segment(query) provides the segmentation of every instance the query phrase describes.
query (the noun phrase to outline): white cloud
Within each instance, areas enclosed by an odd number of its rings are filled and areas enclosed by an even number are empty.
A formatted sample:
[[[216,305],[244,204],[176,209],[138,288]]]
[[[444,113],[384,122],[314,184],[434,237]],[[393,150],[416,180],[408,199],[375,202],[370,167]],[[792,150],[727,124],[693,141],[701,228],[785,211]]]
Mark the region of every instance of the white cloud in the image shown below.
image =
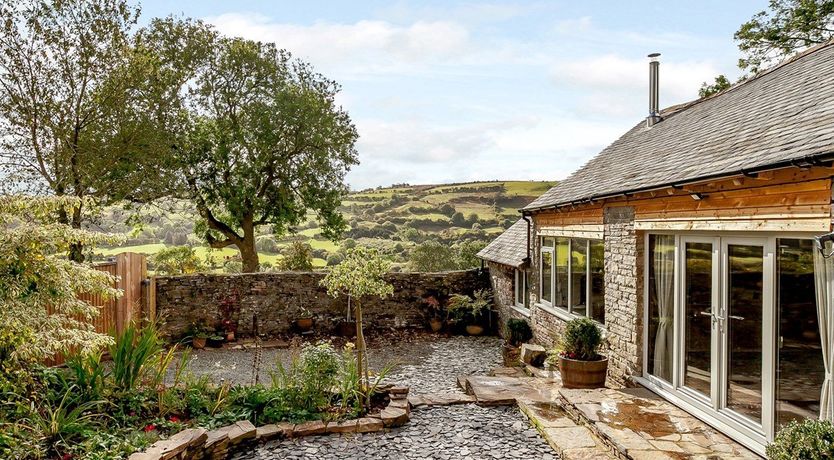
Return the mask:
[[[566,61],[555,63],[551,70],[552,77],[558,83],[565,83],[595,90],[610,91],[614,90],[635,91],[643,91],[637,94],[646,94],[648,82],[648,58],[627,58],[612,54],[608,54],[579,60]],[[660,67],[661,97],[667,101],[671,100],[677,103],[697,97],[697,91],[702,82],[712,80],[720,71],[711,61],[662,61]]]
[[[385,21],[373,20],[363,20],[350,24],[321,21],[308,25],[289,24],[274,22],[271,18],[258,14],[228,13],[206,19],[222,33],[266,42],[272,42],[298,56],[310,61],[317,67],[331,70],[336,68],[351,71],[383,72],[408,69],[416,65],[448,61],[464,54],[470,46],[468,30],[462,25],[448,21],[418,21],[406,26],[398,26]]]

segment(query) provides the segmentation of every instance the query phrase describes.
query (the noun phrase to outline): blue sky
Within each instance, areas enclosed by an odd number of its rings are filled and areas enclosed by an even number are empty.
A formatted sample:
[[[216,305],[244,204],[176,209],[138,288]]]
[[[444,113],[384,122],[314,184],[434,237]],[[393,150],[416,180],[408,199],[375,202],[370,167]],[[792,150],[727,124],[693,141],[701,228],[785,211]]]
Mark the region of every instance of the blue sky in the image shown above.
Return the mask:
[[[143,18],[178,14],[205,19],[225,34],[277,43],[343,86],[338,101],[348,110],[361,135],[357,147],[361,163],[348,174],[348,183],[355,189],[406,182],[416,184],[495,179],[563,179],[647,114],[647,53],[661,51],[661,106],[666,106],[696,98],[700,83],[722,72],[736,78],[739,53],[731,36],[740,24],[767,6],[767,0],[634,2],[592,1],[465,2],[299,1],[146,1],[142,2]]]

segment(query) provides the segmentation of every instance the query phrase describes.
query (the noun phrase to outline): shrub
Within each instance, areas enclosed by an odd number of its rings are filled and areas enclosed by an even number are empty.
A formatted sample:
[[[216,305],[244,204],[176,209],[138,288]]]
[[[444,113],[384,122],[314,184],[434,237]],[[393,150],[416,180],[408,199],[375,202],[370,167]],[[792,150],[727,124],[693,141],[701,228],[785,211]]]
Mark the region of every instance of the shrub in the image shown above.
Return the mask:
[[[602,342],[602,335],[600,330],[596,324],[589,318],[575,318],[567,323],[565,330],[560,343],[562,356],[572,359],[590,361],[599,359],[598,350]]]
[[[525,343],[532,339],[533,335],[532,329],[527,321],[522,319],[511,318],[507,322],[506,326],[508,335],[508,339],[511,344],[518,344]]]
[[[313,268],[313,258],[312,247],[307,243],[296,241],[283,251],[283,257],[278,263],[279,270],[286,271],[311,271]]]
[[[163,350],[162,342],[158,335],[155,325],[150,324],[140,329],[133,323],[126,325],[124,332],[116,337],[116,342],[108,349],[113,361],[112,368],[112,378],[115,385],[119,390],[128,391],[135,389],[143,377],[148,374],[152,367],[157,363],[153,361],[162,354]]]
[[[792,421],[780,430],[774,440],[766,449],[767,457],[772,460],[806,460],[829,459],[834,458],[834,425],[831,421],[823,420],[806,420],[802,422]]]
[[[477,324],[481,322],[486,314],[488,313],[492,298],[491,293],[487,290],[477,290],[472,297],[467,295],[457,294],[452,295],[447,302],[447,309],[448,313],[452,318],[467,324]]]
[[[205,267],[193,248],[186,246],[177,246],[163,249],[151,256],[151,263],[156,273],[163,275],[171,275],[190,274],[205,270]]]

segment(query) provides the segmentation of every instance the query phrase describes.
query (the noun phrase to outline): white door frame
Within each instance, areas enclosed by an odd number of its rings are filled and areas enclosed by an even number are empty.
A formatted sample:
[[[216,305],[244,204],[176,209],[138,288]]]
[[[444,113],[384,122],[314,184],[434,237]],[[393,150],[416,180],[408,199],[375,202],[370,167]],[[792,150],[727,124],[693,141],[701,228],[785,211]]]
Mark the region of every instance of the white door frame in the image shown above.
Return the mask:
[[[811,239],[813,234],[797,232],[698,232],[648,231],[644,233],[643,303],[643,318],[642,375],[634,377],[635,381],[682,408],[761,455],[765,454],[764,449],[767,442],[773,439],[775,432],[775,375],[777,355],[776,345],[777,339],[776,245],[779,238]],[[713,308],[719,312],[727,303],[726,283],[727,263],[726,244],[756,244],[764,246],[763,275],[762,356],[762,424],[757,423],[731,410],[724,409],[726,400],[723,387],[726,361],[723,351],[715,352],[716,347],[726,347],[725,340],[721,334],[713,334],[713,341],[720,341],[713,347],[711,372],[720,374],[720,378],[713,378],[710,402],[698,393],[683,386],[683,316],[684,245],[686,241],[713,241]],[[648,313],[649,265],[652,260],[648,250],[650,235],[673,235],[675,239],[675,304],[673,382],[667,382],[650,375],[648,367]]]

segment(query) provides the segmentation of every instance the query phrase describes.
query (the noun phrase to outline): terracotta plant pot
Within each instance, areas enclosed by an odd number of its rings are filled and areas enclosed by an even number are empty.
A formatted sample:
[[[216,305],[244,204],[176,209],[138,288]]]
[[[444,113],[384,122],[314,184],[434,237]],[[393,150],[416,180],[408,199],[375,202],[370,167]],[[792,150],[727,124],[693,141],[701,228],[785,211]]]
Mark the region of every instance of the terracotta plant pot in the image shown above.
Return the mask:
[[[207,338],[203,337],[194,337],[191,342],[192,348],[197,349],[201,349],[205,348],[206,344]]]
[[[484,330],[483,326],[477,325],[467,325],[466,327],[466,331],[468,335],[474,336],[478,336],[483,334]]]
[[[231,342],[235,341],[235,332],[233,331],[227,331],[226,334],[226,340],[227,342]]]
[[[312,317],[308,318],[300,318],[295,320],[295,325],[298,330],[302,332],[307,332],[313,328],[314,321]]]
[[[433,332],[439,332],[443,327],[443,321],[440,319],[436,318],[432,318],[429,322],[430,327]]]
[[[584,361],[571,359],[559,356],[559,369],[562,380],[562,385],[564,388],[581,389],[587,389],[600,388],[604,387],[607,373],[608,361],[607,356],[600,360],[592,361]]]
[[[341,321],[337,326],[337,334],[342,337],[352,337],[356,336],[356,321]]]

